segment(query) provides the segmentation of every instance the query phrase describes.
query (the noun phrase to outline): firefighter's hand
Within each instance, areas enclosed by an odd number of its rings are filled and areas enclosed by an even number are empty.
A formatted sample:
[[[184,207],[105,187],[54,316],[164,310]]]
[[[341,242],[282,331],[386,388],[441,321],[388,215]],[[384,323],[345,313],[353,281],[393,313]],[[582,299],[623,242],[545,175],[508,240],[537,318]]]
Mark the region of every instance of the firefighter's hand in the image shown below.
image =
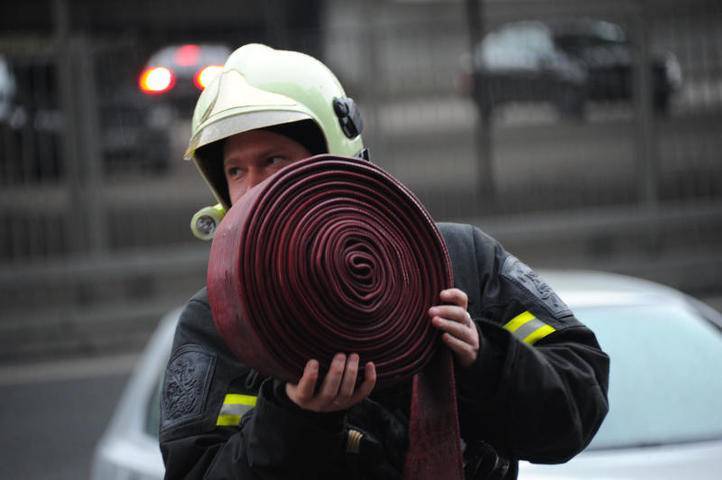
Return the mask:
[[[297,384],[287,383],[285,389],[290,400],[303,409],[319,412],[330,412],[348,409],[368,396],[374,388],[376,381],[376,372],[374,364],[370,362],[366,363],[363,374],[363,382],[356,388],[359,365],[359,356],[355,353],[348,355],[340,353],[336,354],[320,387],[316,392],[316,386],[319,375],[319,361],[311,359],[307,362],[302,376]]]
[[[475,324],[467,311],[468,303],[468,297],[464,292],[455,288],[444,290],[440,293],[440,299],[448,305],[436,305],[428,311],[433,326],[442,331],[442,340],[453,352],[459,365],[466,367],[470,366],[477,358],[479,349],[479,334]]]

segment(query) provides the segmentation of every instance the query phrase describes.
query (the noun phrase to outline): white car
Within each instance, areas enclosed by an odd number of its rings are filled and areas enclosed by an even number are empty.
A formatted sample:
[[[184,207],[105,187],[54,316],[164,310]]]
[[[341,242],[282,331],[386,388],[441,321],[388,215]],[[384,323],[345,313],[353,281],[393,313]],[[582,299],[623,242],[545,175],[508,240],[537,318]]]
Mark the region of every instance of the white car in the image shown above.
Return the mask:
[[[585,272],[543,272],[543,276],[572,309],[580,320],[594,330],[603,348],[611,357],[610,390],[610,413],[589,447],[568,463],[560,465],[533,465],[522,461],[519,478],[523,480],[620,479],[718,479],[722,470],[722,362],[722,315],[703,304],[675,290],[642,280],[612,274]],[[96,449],[91,478],[95,480],[135,479],[140,480],[162,479],[164,470],[158,444],[159,390],[179,311],[174,311],[164,318],[138,364],[110,424]]]
[[[12,113],[14,99],[16,87],[14,78],[9,65],[4,56],[0,55],[0,124],[8,121]]]

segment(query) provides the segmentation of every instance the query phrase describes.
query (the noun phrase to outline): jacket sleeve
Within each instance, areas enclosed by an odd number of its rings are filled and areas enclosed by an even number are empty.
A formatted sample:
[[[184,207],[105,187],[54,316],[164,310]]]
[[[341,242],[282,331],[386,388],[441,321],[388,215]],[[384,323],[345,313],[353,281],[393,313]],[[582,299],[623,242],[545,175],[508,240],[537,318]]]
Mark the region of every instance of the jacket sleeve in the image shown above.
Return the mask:
[[[166,468],[165,479],[259,479],[270,480],[295,478],[298,471],[309,472],[309,478],[324,477],[337,468],[342,455],[343,419],[339,414],[318,414],[301,410],[286,397],[284,383],[266,378],[258,387],[247,381],[253,371],[234,359],[215,330],[207,303],[194,299],[184,308],[175,336],[173,351],[166,370],[161,401],[160,446]],[[255,408],[248,410],[242,418],[230,425],[217,425],[228,392],[240,392],[257,397]]]
[[[462,435],[468,440],[474,438],[488,442],[505,455],[538,463],[558,463],[567,461],[586,447],[598,429],[608,410],[607,398],[609,358],[601,349],[592,331],[579,322],[565,304],[535,272],[507,252],[493,239],[474,228],[471,233],[475,262],[463,262],[454,275],[478,277],[478,289],[470,294],[470,311],[480,335],[479,357],[468,369],[457,368]]]

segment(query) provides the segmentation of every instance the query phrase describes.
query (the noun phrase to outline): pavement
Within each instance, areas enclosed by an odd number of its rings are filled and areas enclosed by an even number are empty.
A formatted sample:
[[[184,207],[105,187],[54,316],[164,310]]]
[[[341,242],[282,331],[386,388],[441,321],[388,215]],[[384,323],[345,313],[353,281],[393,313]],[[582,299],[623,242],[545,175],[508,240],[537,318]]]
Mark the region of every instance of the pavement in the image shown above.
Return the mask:
[[[120,376],[128,376],[138,358],[138,353],[125,354],[105,357],[81,358],[49,361],[38,363],[33,362],[19,365],[0,366],[0,388],[10,388],[28,385],[61,382],[75,382],[107,377]]]
[[[0,478],[11,480],[74,480],[88,478],[95,445],[105,429],[135,361],[136,355],[124,355],[115,357],[71,360],[0,368],[0,396],[3,406],[0,410],[0,449],[2,456],[0,463]]]
[[[88,477],[95,446],[109,421],[126,383],[139,356],[138,351],[129,354],[31,363],[0,367],[0,396],[3,406],[0,410],[0,449],[2,456],[0,463],[0,478],[32,480],[74,480]],[[722,295],[702,299],[718,310],[722,310]]]

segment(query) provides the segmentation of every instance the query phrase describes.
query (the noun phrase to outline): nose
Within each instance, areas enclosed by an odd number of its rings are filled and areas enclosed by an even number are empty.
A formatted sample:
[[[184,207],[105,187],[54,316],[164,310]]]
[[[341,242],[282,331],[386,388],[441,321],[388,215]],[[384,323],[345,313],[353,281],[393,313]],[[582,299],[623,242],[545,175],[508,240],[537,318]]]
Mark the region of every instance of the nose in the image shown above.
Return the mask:
[[[247,178],[247,186],[249,189],[255,186],[263,181],[271,175],[272,173],[270,169],[263,167],[253,167],[248,169],[246,180]]]
[[[261,168],[249,168],[246,177],[246,182],[249,189],[254,187],[263,181],[268,177]]]
[[[232,203],[236,203],[247,191],[262,182],[274,173],[272,169],[263,167],[249,167],[246,171],[241,180],[236,182],[230,181],[228,184],[230,198]]]

